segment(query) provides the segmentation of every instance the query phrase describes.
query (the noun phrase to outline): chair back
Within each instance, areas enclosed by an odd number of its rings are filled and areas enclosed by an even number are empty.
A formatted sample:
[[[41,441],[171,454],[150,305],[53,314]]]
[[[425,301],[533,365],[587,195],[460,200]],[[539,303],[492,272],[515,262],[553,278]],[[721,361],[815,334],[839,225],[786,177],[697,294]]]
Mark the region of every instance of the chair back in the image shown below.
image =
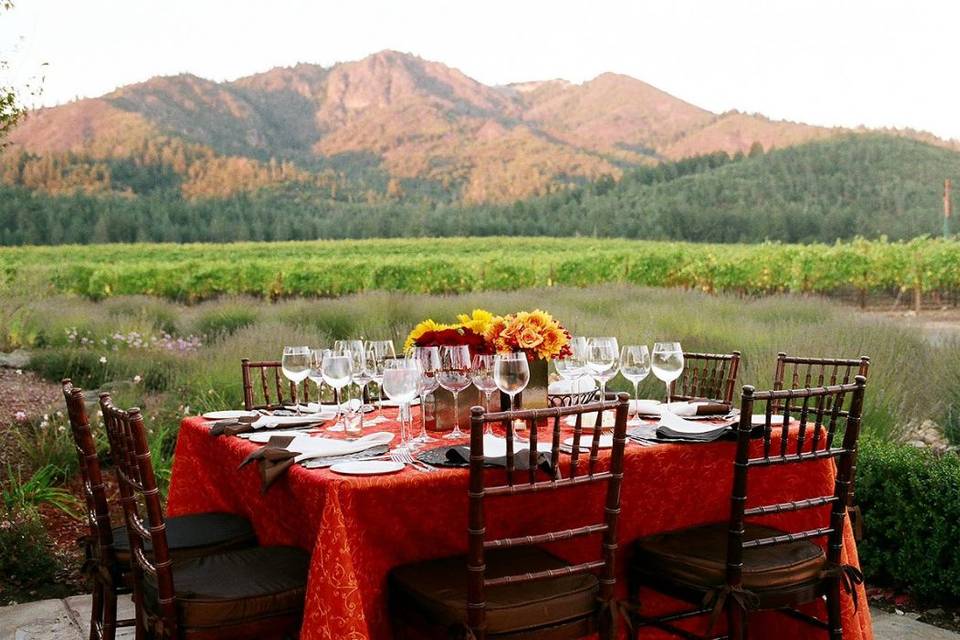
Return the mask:
[[[138,619],[148,626],[152,626],[156,636],[161,638],[178,636],[172,568],[164,516],[149,449],[142,415],[139,408],[124,410],[114,406],[108,393],[101,393],[100,404],[117,475],[125,526],[128,533],[133,575],[133,597]],[[144,606],[144,578],[148,574],[155,579],[158,607],[156,615]]]
[[[752,386],[744,386],[741,398],[741,414],[738,428],[727,554],[727,585],[740,588],[742,581],[743,549],[775,546],[798,541],[827,538],[827,563],[840,564],[844,521],[852,495],[857,447],[861,426],[861,419],[866,379],[858,374],[853,382],[810,388],[755,392]],[[833,491],[830,495],[808,496],[799,485],[790,500],[771,504],[753,504],[749,505],[748,478],[753,470],[762,467],[814,464],[828,459],[836,461],[836,477]],[[764,516],[815,508],[823,519],[811,528],[745,541],[744,532],[746,518],[752,522]],[[762,455],[750,457],[754,413],[762,414]],[[782,416],[782,424],[773,425],[773,415]],[[842,433],[841,446],[835,446],[835,439]],[[796,438],[789,437],[792,429],[796,429]],[[802,474],[794,473],[793,477],[802,478]]]
[[[595,401],[599,395],[599,389],[592,389],[588,391],[567,393],[548,394],[548,402],[551,407],[566,407],[587,404]]]
[[[473,407],[471,416],[469,494],[467,624],[473,634],[480,639],[485,638],[486,620],[485,588],[598,571],[600,588],[599,596],[601,607],[611,608],[615,580],[614,559],[620,498],[629,396],[621,392],[615,402],[600,401],[584,405],[487,413],[480,407]],[[598,522],[580,527],[511,538],[487,539],[486,500],[496,497],[508,498],[530,493],[550,492],[594,483],[606,483],[606,491],[603,516]],[[529,572],[518,566],[516,575],[486,578],[485,552],[489,550],[549,543],[589,535],[601,535],[599,558],[559,569]],[[484,428],[487,423],[504,423],[506,435],[506,484],[488,484],[484,458]],[[599,442],[603,413],[611,411],[616,414],[609,469],[602,469],[599,463]],[[576,415],[568,475],[560,476],[560,452],[562,417]],[[553,476],[545,479],[538,471],[538,425],[545,422],[550,432],[550,460]],[[515,442],[514,421],[524,421],[529,434],[527,470],[515,470]],[[583,415],[597,413],[587,460],[582,460],[580,448],[583,431]],[[496,483],[503,475],[496,470]]]
[[[732,403],[739,370],[741,354],[738,350],[728,354],[684,352],[684,367],[680,378],[671,384],[671,398],[678,401],[705,400],[728,404]]]
[[[774,390],[803,388],[850,383],[856,375],[867,377],[871,360],[864,355],[857,358],[822,358],[791,356],[779,351],[775,370],[773,386]],[[774,407],[774,411],[780,411],[779,402]]]
[[[282,408],[285,403],[310,402],[307,380],[300,386],[283,378],[281,362],[277,361],[252,361],[245,358],[241,360],[244,401],[244,407],[247,411],[258,409],[272,410]],[[287,388],[287,395],[284,394],[284,388]]]
[[[84,401],[83,391],[73,385],[70,379],[62,379],[62,390],[66,405],[71,431],[80,465],[82,487],[85,504],[85,517],[89,531],[90,543],[88,549],[92,556],[88,559],[96,563],[97,571],[106,572],[103,577],[116,580],[117,563],[115,559],[109,507],[94,438],[91,431]]]

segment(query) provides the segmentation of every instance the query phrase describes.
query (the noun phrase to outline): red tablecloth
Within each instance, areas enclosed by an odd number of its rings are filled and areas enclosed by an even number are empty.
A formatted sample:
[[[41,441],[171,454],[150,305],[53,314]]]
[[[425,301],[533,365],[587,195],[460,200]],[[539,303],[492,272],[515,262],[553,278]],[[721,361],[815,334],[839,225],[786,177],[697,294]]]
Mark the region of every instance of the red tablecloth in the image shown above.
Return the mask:
[[[296,545],[312,553],[304,623],[300,638],[342,640],[392,637],[387,609],[386,576],[392,567],[429,558],[465,553],[467,542],[467,470],[454,469],[425,474],[409,469],[394,475],[363,478],[339,476],[327,470],[308,470],[296,465],[261,496],[259,473],[253,464],[238,471],[238,463],[257,446],[237,437],[211,437],[200,418],[189,418],[182,422],[175,456],[168,509],[171,516],[211,510],[242,514],[252,521],[262,545]],[[733,443],[643,446],[627,443],[619,532],[621,569],[632,541],[649,534],[727,520],[732,482]],[[487,522],[492,537],[543,532],[545,521],[553,529],[601,521],[603,486],[596,484],[586,491],[575,489],[490,501]],[[758,613],[751,616],[751,638],[806,638],[818,632],[778,613]],[[858,612],[849,597],[843,595],[844,637],[849,640],[871,640],[872,631],[865,593],[860,586]],[[816,496],[833,492],[833,464],[829,461],[790,466],[800,475],[793,478]],[[766,503],[795,498],[780,466],[777,482],[764,483],[764,468],[751,475],[751,492]],[[598,557],[599,539],[591,537],[569,542],[551,549],[571,561]],[[772,525],[812,526],[812,509],[764,519]],[[677,608],[677,603],[655,592],[642,592],[644,610],[659,612]],[[848,523],[845,533],[844,562],[858,565],[856,548]],[[702,631],[707,621],[698,618],[690,623]],[[386,422],[375,430],[392,430],[396,426]],[[650,628],[642,637],[663,637]]]

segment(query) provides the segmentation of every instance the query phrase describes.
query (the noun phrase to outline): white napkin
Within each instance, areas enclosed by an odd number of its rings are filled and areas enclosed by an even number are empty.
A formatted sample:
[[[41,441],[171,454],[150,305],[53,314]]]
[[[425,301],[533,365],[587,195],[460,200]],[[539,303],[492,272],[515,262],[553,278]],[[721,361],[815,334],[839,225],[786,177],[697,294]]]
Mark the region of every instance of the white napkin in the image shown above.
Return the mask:
[[[662,412],[658,426],[668,427],[669,429],[678,434],[701,435],[718,430],[718,424],[707,421],[688,421],[668,410]]]
[[[256,430],[263,429],[271,429],[283,426],[291,426],[306,425],[333,418],[335,415],[335,411],[327,415],[323,413],[312,414],[296,416],[262,416],[252,423],[252,428]]]
[[[484,458],[497,458],[506,456],[507,451],[505,438],[487,434],[483,438],[484,448]],[[529,451],[529,443],[525,442],[521,443],[514,441],[514,454],[519,453],[521,451]],[[550,442],[537,442],[537,451],[550,452],[552,446]]]
[[[303,434],[298,434],[287,447],[288,450],[300,454],[293,460],[298,463],[304,460],[322,457],[346,455],[359,452],[376,445],[389,444],[394,438],[394,434],[386,432],[380,432],[367,435],[355,440],[347,440],[313,437]]]
[[[766,419],[765,414],[753,414],[751,418],[751,424],[754,426],[761,426],[766,424]],[[783,414],[775,414],[771,416],[771,426],[782,426],[783,422]]]
[[[639,413],[643,415],[660,415],[663,406],[662,402],[656,400],[642,399],[638,399],[636,400],[631,400],[629,413],[632,415]]]
[[[592,378],[588,377],[583,377],[576,380],[568,380],[564,379],[551,382],[548,387],[548,394],[553,395],[562,395],[580,393],[585,393],[598,388],[596,381]]]

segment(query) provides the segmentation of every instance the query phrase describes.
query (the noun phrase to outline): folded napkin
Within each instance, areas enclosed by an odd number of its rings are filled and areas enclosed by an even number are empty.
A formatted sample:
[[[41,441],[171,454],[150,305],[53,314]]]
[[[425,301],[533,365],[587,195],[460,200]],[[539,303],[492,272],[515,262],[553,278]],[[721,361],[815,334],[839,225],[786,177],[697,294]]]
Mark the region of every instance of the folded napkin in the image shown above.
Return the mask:
[[[469,465],[470,448],[467,444],[457,446],[439,447],[423,451],[416,457],[423,462],[436,466],[464,467]],[[506,438],[492,435],[484,435],[484,448],[485,466],[506,467],[507,454],[506,449]],[[514,461],[515,469],[521,469],[525,470],[529,468],[529,442],[515,442]],[[548,442],[538,442],[538,467],[545,461],[549,465],[549,455],[552,445]]]
[[[695,422],[687,420],[668,411],[663,411],[656,431],[657,437],[702,442],[709,442],[719,439],[730,430],[732,424],[700,421]]]
[[[676,416],[681,416],[685,417],[698,416],[715,415],[720,416],[728,414],[731,410],[731,404],[703,401],[692,401],[690,402],[675,402],[667,404],[666,408],[668,412]]]
[[[453,466],[469,466],[470,450],[468,446],[460,445],[441,448],[444,458]],[[536,468],[553,477],[554,469],[549,453],[538,451],[536,457]],[[514,469],[520,471],[529,470],[529,448],[514,452]],[[507,464],[506,452],[501,456],[492,457],[485,454],[484,459],[484,466],[506,468]]]
[[[237,435],[241,433],[245,433],[253,430],[253,422],[257,419],[254,417],[241,417],[241,418],[217,420],[210,425],[210,434],[214,436],[225,435]]]
[[[370,434],[355,440],[339,440],[301,435],[274,436],[262,447],[253,452],[239,465],[238,469],[253,461],[258,461],[261,475],[263,492],[294,464],[315,458],[341,456],[357,453],[378,445],[389,444],[395,436],[390,433],[382,432]]]

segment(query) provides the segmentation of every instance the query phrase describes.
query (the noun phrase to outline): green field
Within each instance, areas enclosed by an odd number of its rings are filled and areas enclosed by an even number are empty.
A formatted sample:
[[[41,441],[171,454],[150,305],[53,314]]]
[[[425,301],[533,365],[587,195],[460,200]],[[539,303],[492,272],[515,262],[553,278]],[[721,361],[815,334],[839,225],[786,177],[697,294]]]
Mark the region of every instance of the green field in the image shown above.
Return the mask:
[[[907,242],[853,240],[849,243],[800,245],[770,243],[755,245],[729,245],[577,238],[405,239],[218,244],[151,244],[0,248],[0,276],[3,286],[13,291],[40,291],[77,294],[94,300],[121,295],[150,295],[183,302],[196,302],[224,295],[248,295],[272,299],[299,297],[332,297],[374,290],[439,294],[561,286],[586,287],[613,283],[751,294],[919,291],[948,291],[960,288],[960,242],[920,238]]]

